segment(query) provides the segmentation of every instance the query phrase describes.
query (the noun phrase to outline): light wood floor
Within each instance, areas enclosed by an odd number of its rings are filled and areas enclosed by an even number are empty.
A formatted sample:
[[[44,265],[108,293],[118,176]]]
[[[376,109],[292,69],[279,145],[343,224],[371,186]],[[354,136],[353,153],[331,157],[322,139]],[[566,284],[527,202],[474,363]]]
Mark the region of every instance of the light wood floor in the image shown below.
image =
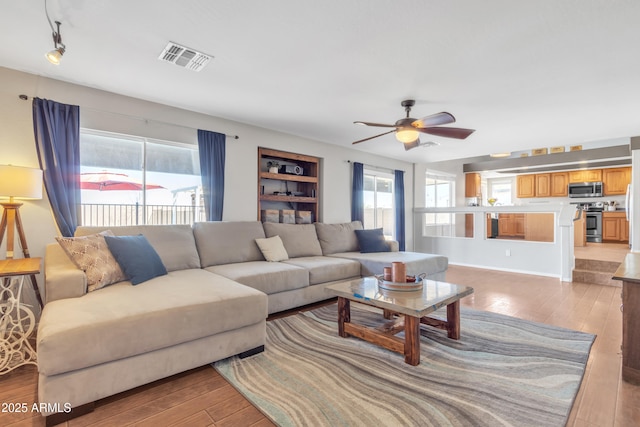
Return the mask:
[[[592,259],[603,261],[613,261],[622,262],[626,254],[630,251],[628,243],[595,243],[587,242],[586,246],[582,247],[574,247],[574,254],[575,258]]]
[[[557,279],[456,266],[450,266],[447,276],[448,281],[475,287],[475,293],[462,300],[463,305],[596,334],[597,338],[592,348],[583,382],[568,422],[568,427],[623,427],[640,425],[640,386],[633,386],[621,381],[621,334],[620,289],[608,286],[561,282]],[[147,425],[155,427],[169,425],[200,426],[267,426],[272,424],[208,365],[98,402],[94,412],[66,423],[69,426],[106,426]],[[28,403],[29,408],[36,399],[37,375],[34,367],[25,367],[0,378],[0,402]],[[0,413],[0,426],[44,426],[41,416],[30,412],[23,414]]]

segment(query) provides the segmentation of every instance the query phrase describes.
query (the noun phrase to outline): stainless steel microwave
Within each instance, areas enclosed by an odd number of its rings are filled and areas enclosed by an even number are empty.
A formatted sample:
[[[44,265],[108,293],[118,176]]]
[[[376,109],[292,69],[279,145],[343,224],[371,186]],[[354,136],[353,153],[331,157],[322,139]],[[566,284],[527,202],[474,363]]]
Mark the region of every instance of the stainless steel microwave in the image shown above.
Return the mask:
[[[603,197],[603,182],[585,182],[583,183],[570,183],[568,186],[568,193],[569,197],[573,198],[586,197]]]

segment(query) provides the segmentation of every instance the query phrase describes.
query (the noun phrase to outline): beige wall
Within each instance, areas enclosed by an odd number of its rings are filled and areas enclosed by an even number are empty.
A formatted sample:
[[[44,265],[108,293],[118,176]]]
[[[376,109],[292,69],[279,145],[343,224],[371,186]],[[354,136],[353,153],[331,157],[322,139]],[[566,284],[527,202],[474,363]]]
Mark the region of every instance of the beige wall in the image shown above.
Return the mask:
[[[32,97],[46,98],[63,103],[80,105],[81,127],[197,144],[196,129],[200,128],[232,135],[238,135],[240,140],[227,139],[224,220],[257,220],[257,147],[262,146],[322,157],[321,220],[328,223],[350,221],[351,166],[348,160],[385,168],[405,170],[405,189],[407,208],[407,249],[412,248],[413,168],[411,164],[252,126],[219,118],[86,87],[67,83],[0,67],[0,154],[0,164],[38,167],[32,124]],[[53,242],[57,233],[47,199],[39,201],[26,201],[21,209],[31,256],[43,256],[45,245]],[[29,101],[19,100],[18,94],[28,94]],[[178,126],[156,123],[167,122]],[[2,253],[6,250],[3,242]]]

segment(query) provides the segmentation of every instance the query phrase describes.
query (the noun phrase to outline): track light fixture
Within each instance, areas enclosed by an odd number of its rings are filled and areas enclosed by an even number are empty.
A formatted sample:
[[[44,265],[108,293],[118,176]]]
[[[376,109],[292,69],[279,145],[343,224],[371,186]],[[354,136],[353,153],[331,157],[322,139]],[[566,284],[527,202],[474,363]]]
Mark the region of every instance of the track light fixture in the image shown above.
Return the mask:
[[[50,26],[52,31],[52,36],[54,43],[54,49],[48,52],[46,56],[49,62],[55,65],[59,65],[59,64],[64,53],[65,53],[66,47],[62,42],[60,31],[61,22],[55,20],[56,27],[55,29],[48,14],[47,8],[47,4],[46,0],[45,1],[45,13]]]

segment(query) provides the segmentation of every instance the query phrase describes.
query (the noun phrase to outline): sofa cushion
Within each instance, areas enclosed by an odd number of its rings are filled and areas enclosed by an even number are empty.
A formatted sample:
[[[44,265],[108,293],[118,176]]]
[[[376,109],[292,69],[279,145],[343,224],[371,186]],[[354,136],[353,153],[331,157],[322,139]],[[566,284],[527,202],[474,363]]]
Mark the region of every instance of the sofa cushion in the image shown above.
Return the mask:
[[[278,262],[278,263],[263,261],[252,261],[243,263],[229,264],[208,267],[204,270],[218,274],[268,294],[270,294],[307,287],[309,284],[309,274],[307,270],[293,265]]]
[[[82,236],[97,233],[109,229],[117,236],[136,235],[143,234],[155,250],[156,250],[168,272],[200,267],[200,260],[196,246],[191,226],[187,225],[141,225],[139,226],[101,227],[78,227],[75,233],[76,236]]]
[[[328,255],[336,253],[359,251],[359,246],[358,241],[354,230],[359,230],[363,229],[361,221],[353,221],[349,223],[329,224],[315,223],[317,235],[324,255]]]
[[[314,285],[339,280],[360,277],[360,263],[354,260],[343,259],[334,257],[316,256],[311,257],[301,257],[285,261],[283,263],[294,265],[308,270],[309,274],[309,284]]]
[[[265,234],[261,223],[257,221],[250,222],[201,222],[193,224],[193,231],[202,267],[251,261],[264,261],[263,256],[255,241],[256,238],[264,238]]]
[[[322,250],[317,237],[315,226],[312,224],[295,224],[273,223],[263,223],[264,230],[267,237],[272,237],[278,235],[282,240],[289,257],[290,258],[313,256],[318,256],[322,255]]]
[[[267,298],[265,294],[225,278],[200,269],[191,269],[171,272],[133,287],[129,282],[121,282],[80,297],[53,301],[44,306],[37,335],[38,367],[40,374],[50,376],[144,353],[250,325],[263,321],[267,315]]]
[[[283,261],[289,259],[288,255],[281,239],[279,236],[274,236],[269,238],[261,238],[255,239],[256,243],[260,249],[263,255],[268,262],[276,262]]]
[[[382,227],[377,229],[355,230],[355,232],[361,253],[382,252],[389,252],[390,250],[389,245],[386,243]]]
[[[105,240],[111,252],[124,272],[127,278],[134,286],[158,276],[166,275],[167,271],[159,256],[143,235],[136,236],[104,236]]]
[[[405,262],[406,266],[406,271],[408,275],[416,275],[425,273],[429,276],[438,273],[446,271],[448,267],[448,258],[444,256],[440,255],[410,252],[387,252],[371,253],[348,252],[332,254],[332,257],[344,258],[359,261],[361,265],[361,276],[369,276],[377,274],[382,274],[384,266],[390,266],[393,261]]]
[[[77,267],[84,271],[86,275],[87,285],[87,291],[90,292],[111,284],[125,280],[125,275],[121,268],[108,247],[104,237],[113,235],[110,229],[96,234],[72,238],[68,237],[55,237],[60,246]]]

